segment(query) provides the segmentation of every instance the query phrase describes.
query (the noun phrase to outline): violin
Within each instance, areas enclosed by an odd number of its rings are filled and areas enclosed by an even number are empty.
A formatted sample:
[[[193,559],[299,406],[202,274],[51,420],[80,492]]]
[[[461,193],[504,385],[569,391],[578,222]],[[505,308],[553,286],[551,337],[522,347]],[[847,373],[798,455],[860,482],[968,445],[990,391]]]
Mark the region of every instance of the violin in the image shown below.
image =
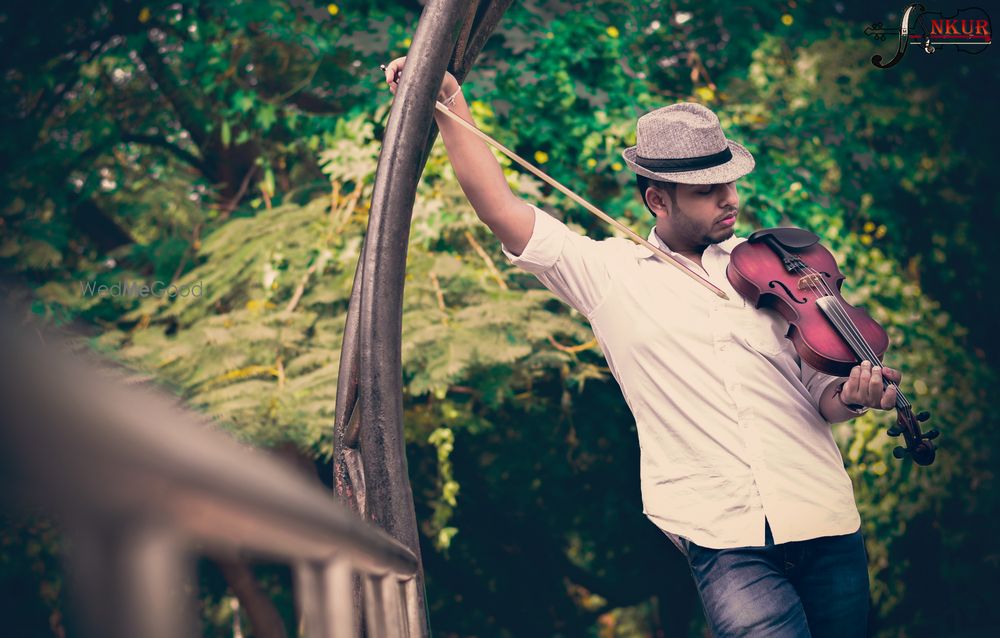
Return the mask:
[[[820,244],[818,236],[801,228],[782,227],[758,230],[733,249],[726,276],[736,290],[757,308],[767,307],[776,311],[789,322],[788,334],[801,360],[818,371],[837,376],[848,376],[853,367],[866,360],[881,367],[881,357],[890,345],[887,333],[865,310],[848,304],[839,293],[844,277],[830,251]],[[906,445],[894,448],[893,454],[898,460],[908,455],[920,466],[933,464],[936,449],[932,441],[940,434],[935,428],[923,434],[918,425],[931,417],[925,410],[914,415],[912,406],[897,386],[883,376],[883,388],[895,386],[897,423],[886,432],[891,437],[903,435]]]

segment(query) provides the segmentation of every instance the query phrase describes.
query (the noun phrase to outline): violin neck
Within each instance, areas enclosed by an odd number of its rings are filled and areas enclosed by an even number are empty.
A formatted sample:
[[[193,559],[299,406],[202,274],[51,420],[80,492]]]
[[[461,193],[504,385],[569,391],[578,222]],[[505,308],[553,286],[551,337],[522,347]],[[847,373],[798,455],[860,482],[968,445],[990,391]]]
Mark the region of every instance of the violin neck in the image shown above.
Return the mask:
[[[898,410],[906,410],[911,408],[911,405],[900,389],[898,385],[890,381],[883,376],[882,379],[884,389],[891,387],[895,387],[896,391],[895,408]]]

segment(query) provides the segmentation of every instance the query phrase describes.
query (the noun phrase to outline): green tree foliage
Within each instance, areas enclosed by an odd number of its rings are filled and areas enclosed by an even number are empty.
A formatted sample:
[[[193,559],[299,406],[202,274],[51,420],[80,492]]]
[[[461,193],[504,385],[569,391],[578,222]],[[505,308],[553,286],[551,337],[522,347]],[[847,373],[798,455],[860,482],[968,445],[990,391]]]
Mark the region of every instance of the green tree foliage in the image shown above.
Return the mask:
[[[139,3],[109,0],[12,9],[0,25],[7,51],[2,101],[4,124],[0,268],[34,287],[36,313],[54,322],[74,321],[94,334],[92,346],[150,375],[251,445],[296,449],[321,463],[328,461],[343,327],[390,99],[376,66],[408,51],[419,3],[219,2]],[[878,70],[867,59],[885,45],[863,39],[863,27],[899,6],[831,8],[817,3],[591,3],[525,1],[512,6],[465,81],[465,93],[482,129],[641,233],[651,221],[619,156],[635,139],[635,118],[648,110],[679,100],[701,101],[718,112],[729,136],[750,147],[758,169],[740,184],[744,212],[738,231],[783,223],[810,227],[834,250],[847,276],[846,295],[888,326],[893,344],[886,361],[904,372],[904,390],[943,432],[938,463],[925,469],[891,459],[890,414],[874,413],[835,428],[863,515],[879,636],[941,636],[996,623],[997,554],[989,532],[997,520],[995,417],[986,406],[996,377],[989,317],[998,302],[981,291],[997,259],[980,219],[997,204],[985,181],[994,169],[978,100],[961,98],[970,77],[988,79],[984,57],[911,52],[896,70]],[[439,143],[431,154],[417,194],[409,245],[403,321],[404,422],[435,630],[454,635],[698,635],[702,615],[682,559],[640,512],[635,425],[584,320],[503,260],[498,243],[474,216]],[[499,156],[514,191],[597,239],[611,231]],[[203,577],[206,633],[222,635],[233,618],[220,579]],[[142,297],[100,294],[96,285],[159,280],[192,294]],[[11,525],[3,533],[4,578],[46,562],[15,558],[32,540]],[[58,575],[48,574],[36,585],[48,615],[58,612]],[[56,540],[35,529],[45,545],[34,556],[50,556]]]

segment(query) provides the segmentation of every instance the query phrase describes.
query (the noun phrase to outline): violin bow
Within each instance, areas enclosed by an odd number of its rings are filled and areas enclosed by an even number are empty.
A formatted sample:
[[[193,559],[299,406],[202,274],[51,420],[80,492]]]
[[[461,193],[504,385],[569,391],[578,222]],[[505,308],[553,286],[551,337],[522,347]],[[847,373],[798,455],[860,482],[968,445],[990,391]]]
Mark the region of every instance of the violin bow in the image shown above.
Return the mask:
[[[728,295],[722,290],[671,255],[658,248],[566,187],[489,136],[481,131],[445,106],[442,102],[435,100],[435,108],[460,124],[481,139],[494,147],[544,181],[548,183],[591,213],[622,231],[632,240],[650,250],[663,261],[674,266],[724,300],[729,300]]]

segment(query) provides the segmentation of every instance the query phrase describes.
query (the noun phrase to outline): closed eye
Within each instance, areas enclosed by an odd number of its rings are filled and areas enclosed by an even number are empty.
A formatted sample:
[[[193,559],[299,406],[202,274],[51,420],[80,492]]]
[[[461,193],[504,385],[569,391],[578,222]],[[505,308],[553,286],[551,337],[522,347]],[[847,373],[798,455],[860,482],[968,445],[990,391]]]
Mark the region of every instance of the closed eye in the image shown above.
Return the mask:
[[[715,188],[718,185],[712,185],[705,191],[695,191],[697,194],[706,195],[710,194]],[[732,185],[733,182],[728,183]]]

